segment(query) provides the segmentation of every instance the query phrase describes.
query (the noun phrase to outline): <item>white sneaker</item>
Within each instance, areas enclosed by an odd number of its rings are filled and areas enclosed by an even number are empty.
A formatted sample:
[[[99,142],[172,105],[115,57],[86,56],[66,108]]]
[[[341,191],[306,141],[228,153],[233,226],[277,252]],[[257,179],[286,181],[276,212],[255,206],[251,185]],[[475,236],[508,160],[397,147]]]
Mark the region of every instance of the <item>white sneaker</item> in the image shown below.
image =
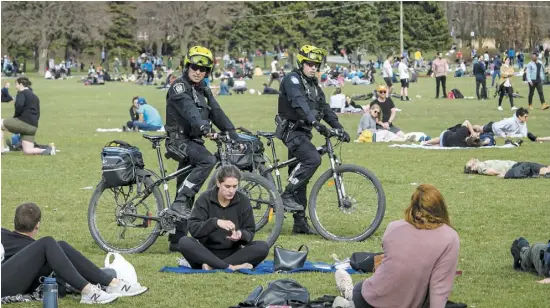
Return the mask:
[[[502,106],[498,106],[498,108],[496,108],[500,111],[504,111],[503,110]]]
[[[106,291],[109,294],[115,294],[119,296],[124,296],[124,297],[140,295],[148,290],[148,288],[142,286],[138,283],[132,284],[125,281],[121,279],[119,279],[119,283],[117,285],[113,286],[107,286]]]
[[[519,108],[515,106],[511,108],[511,111],[514,111],[519,109]]]
[[[337,308],[355,308],[353,301],[350,301],[342,297],[338,296],[337,296],[334,301],[332,307]]]
[[[353,296],[353,288],[354,288],[351,276],[344,270],[340,269],[335,272],[335,278],[337,287],[339,290],[341,294],[346,300],[351,301]]]
[[[117,294],[111,294],[106,292],[101,289],[99,285],[92,285],[91,290],[89,294],[82,294],[81,300],[80,303],[83,304],[105,304],[110,303],[116,300],[120,296]]]
[[[191,266],[189,262],[183,257],[179,258],[177,260],[179,266],[182,266],[191,268]]]

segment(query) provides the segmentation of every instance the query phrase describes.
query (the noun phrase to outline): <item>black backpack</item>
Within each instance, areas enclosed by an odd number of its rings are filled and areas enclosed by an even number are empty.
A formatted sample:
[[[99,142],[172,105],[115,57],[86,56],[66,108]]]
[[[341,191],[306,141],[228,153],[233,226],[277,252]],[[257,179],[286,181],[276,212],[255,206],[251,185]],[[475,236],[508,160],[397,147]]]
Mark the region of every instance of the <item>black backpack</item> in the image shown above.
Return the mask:
[[[463,99],[464,97],[462,93],[457,89],[456,88],[451,90],[456,100],[457,99]]]
[[[102,163],[102,174],[104,186],[106,188],[131,185],[136,182],[136,175],[137,169],[144,169],[144,164],[142,154],[138,148],[120,140],[115,140],[106,144],[101,153]]]

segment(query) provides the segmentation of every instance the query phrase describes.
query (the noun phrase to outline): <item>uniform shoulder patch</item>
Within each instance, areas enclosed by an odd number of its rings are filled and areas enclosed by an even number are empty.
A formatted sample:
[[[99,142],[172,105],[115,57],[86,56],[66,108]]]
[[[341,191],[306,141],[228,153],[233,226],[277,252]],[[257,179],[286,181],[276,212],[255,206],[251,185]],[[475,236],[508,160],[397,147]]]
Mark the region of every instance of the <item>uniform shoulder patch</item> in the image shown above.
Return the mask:
[[[173,90],[175,94],[180,94],[186,91],[186,87],[184,83],[175,83],[173,86]]]
[[[300,83],[297,77],[293,76],[291,76],[291,79],[292,83],[297,84],[297,85],[300,84]]]

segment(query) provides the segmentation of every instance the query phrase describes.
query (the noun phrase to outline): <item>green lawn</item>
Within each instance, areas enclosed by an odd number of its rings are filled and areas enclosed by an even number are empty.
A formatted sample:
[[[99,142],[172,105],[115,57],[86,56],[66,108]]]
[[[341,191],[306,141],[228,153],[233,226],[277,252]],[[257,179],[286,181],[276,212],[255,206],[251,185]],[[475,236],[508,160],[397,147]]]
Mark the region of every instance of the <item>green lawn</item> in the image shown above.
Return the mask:
[[[527,141],[519,148],[452,151],[437,151],[388,148],[388,144],[345,144],[342,148],[342,161],[364,166],[374,172],[383,185],[387,199],[386,216],[379,230],[368,241],[357,243],[330,242],[314,236],[291,236],[290,231],[292,219],[287,219],[278,244],[295,249],[302,243],[310,247],[309,260],[331,262],[330,254],[336,253],[342,259],[357,251],[379,251],[382,237],[387,223],[401,218],[417,183],[430,183],[439,188],[446,199],[454,226],[458,231],[461,241],[459,268],[464,274],[456,279],[451,300],[468,303],[471,307],[550,307],[549,287],[536,284],[537,277],[531,274],[514,272],[509,250],[511,242],[520,235],[533,242],[548,241],[549,206],[548,179],[506,180],[493,177],[463,175],[463,167],[468,158],[532,161],[550,164],[550,143],[540,144]],[[96,185],[101,177],[100,151],[107,141],[122,139],[140,147],[144,154],[146,166],[158,170],[155,154],[148,142],[137,133],[97,133],[95,129],[121,127],[127,120],[131,97],[143,96],[164,115],[165,93],[152,87],[121,83],[109,83],[105,86],[85,86],[75,80],[49,81],[33,78],[33,88],[40,98],[42,115],[37,140],[40,144],[53,142],[60,151],[56,156],[27,157],[18,152],[2,155],[2,226],[11,230],[15,206],[31,200],[41,206],[43,214],[40,236],[53,235],[56,239],[68,241],[99,265],[103,264],[105,255],[92,240],[87,226],[87,209],[92,191],[82,188]],[[146,253],[126,256],[137,270],[140,282],[151,289],[141,297],[120,299],[115,305],[121,307],[227,307],[244,299],[255,286],[280,278],[296,279],[310,290],[312,297],[336,293],[333,275],[320,273],[264,276],[248,276],[239,274],[185,275],[158,272],[165,265],[174,266],[178,255],[167,251],[167,237],[159,239]],[[423,131],[435,138],[444,129],[468,119],[477,125],[511,116],[508,102],[504,101],[505,112],[497,111],[495,98],[486,101],[433,99],[435,79],[421,78],[419,82],[411,84],[410,95],[414,102],[395,102],[401,110],[394,123],[405,131]],[[217,98],[235,124],[254,130],[274,130],[273,118],[277,109],[277,96],[244,95]],[[529,130],[539,135],[550,135],[550,110],[541,111],[537,96],[529,121]],[[459,88],[465,96],[474,96],[474,79],[449,77],[448,89]],[[360,115],[344,115],[339,118],[351,135],[355,134]],[[369,93],[375,86],[357,86],[345,85],[344,94]],[[2,104],[2,117],[13,116],[13,104]],[[514,82],[521,95],[527,95],[527,87],[516,77]],[[68,298],[61,301],[61,306],[76,306],[77,299]],[[248,82],[258,90],[265,78]],[[329,166],[326,158],[314,180]],[[516,100],[518,106],[527,106],[527,98]],[[278,152],[286,159],[282,144],[278,142]],[[176,162],[168,161],[168,170],[175,170]],[[546,97],[550,97],[550,87],[545,86]],[[318,145],[323,139],[317,136],[313,139]],[[24,306],[39,307],[41,302]],[[367,277],[357,275],[354,282]],[[327,95],[332,94],[333,88],[326,90]],[[415,261],[410,259],[410,266],[415,266]]]

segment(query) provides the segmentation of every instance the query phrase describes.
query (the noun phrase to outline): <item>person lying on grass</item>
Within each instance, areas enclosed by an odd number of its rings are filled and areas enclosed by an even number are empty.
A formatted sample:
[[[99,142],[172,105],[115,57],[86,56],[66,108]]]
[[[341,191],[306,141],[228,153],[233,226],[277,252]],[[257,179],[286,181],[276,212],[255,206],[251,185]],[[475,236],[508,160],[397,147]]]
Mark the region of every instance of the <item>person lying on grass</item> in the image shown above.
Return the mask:
[[[31,294],[40,284],[39,278],[50,275],[53,271],[58,279],[62,279],[83,294],[80,303],[89,304],[104,304],[114,301],[121,296],[136,296],[149,290],[138,283],[128,283],[123,280],[114,278],[99,268],[69,244],[63,241],[57,241],[48,235],[36,240],[41,224],[41,210],[35,203],[23,203],[16,208],[14,220],[14,232],[1,228],[1,242],[5,252],[1,267],[1,296],[15,296],[19,294]],[[101,286],[106,286],[106,291],[101,290]]]
[[[190,216],[187,222],[189,231],[192,237],[183,236],[178,243],[178,249],[189,264],[191,268],[208,270],[215,269],[228,269],[232,270],[251,269],[261,263],[267,256],[269,252],[269,245],[264,241],[253,241],[255,233],[255,223],[252,209],[249,198],[243,193],[236,191],[241,177],[241,172],[234,166],[221,166],[216,175],[217,182],[215,187],[201,194],[195,203]]]
[[[503,119],[503,120],[496,122],[492,121],[485,125],[474,125],[473,127],[474,131],[480,134],[487,133],[491,133],[498,137],[520,137],[526,137],[528,132],[527,128],[527,124],[529,112],[526,108],[520,107],[522,108],[517,109],[515,113],[512,117]]]
[[[470,122],[467,119],[464,123],[456,125],[442,132],[439,137],[434,138],[428,141],[422,142],[421,145],[433,146],[448,147],[479,147],[483,145],[488,145],[491,141],[487,139],[481,140],[479,133],[475,132]]]
[[[543,243],[539,243],[532,245],[523,237],[519,237],[513,241],[510,251],[513,257],[513,268],[518,271],[533,272],[537,274],[541,277],[547,277],[537,282],[543,284],[550,284],[550,240],[547,244]]]
[[[550,178],[550,166],[531,162],[519,162],[507,160],[493,160],[481,161],[475,158],[471,158],[466,164],[464,168],[464,173],[469,174],[478,174],[502,177],[506,179],[515,178],[543,177]]]

